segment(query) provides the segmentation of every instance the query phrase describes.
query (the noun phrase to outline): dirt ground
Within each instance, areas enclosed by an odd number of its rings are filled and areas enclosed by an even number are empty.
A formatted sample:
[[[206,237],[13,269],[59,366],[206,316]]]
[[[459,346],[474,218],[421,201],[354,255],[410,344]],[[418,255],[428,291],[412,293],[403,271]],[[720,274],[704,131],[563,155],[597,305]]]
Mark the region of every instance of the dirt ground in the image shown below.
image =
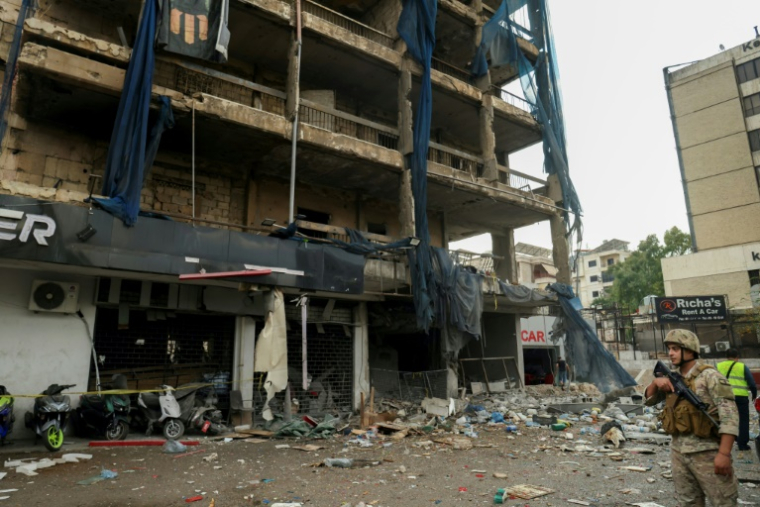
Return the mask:
[[[7,468],[8,475],[0,481],[0,490],[19,489],[15,492],[0,492],[0,496],[10,496],[2,506],[128,506],[143,507],[191,505],[215,507],[269,505],[279,502],[301,502],[306,506],[335,507],[345,505],[404,506],[492,504],[497,488],[527,484],[553,489],[553,493],[531,500],[509,499],[504,504],[515,506],[550,506],[573,505],[568,499],[580,500],[594,506],[609,506],[651,501],[666,507],[676,506],[672,481],[661,476],[669,469],[659,463],[669,462],[669,447],[628,442],[628,447],[648,447],[655,451],[653,455],[623,451],[623,461],[613,461],[607,454],[591,458],[587,452],[561,451],[560,446],[603,445],[598,435],[581,435],[578,427],[573,428],[574,441],[567,440],[562,432],[527,427],[518,434],[508,433],[501,427],[480,426],[472,450],[453,450],[450,445],[435,443],[426,449],[413,444],[430,440],[431,436],[411,436],[385,447],[381,441],[369,448],[361,448],[345,436],[313,441],[290,439],[251,443],[236,441],[225,443],[201,439],[202,445],[188,448],[199,453],[177,457],[163,453],[161,447],[132,447],[77,449],[65,445],[65,452],[90,452],[94,457],[88,461],[59,465],[39,471],[38,476],[28,477]],[[380,461],[378,466],[348,469],[311,466],[333,456]],[[735,453],[735,464],[745,475],[759,467],[753,453]],[[3,459],[59,457],[62,453],[50,454],[39,444],[35,453],[3,452]],[[740,485],[740,500],[760,505],[760,492],[751,482]],[[76,482],[99,475],[102,469],[117,471],[118,477],[82,486]],[[320,451],[302,452],[291,447],[308,443],[326,447]],[[650,468],[647,472],[621,470],[622,465]],[[200,495],[204,499],[187,504],[186,499]],[[493,478],[494,473],[507,474],[506,478]],[[218,459],[203,461],[215,453]],[[291,448],[275,448],[287,443]]]

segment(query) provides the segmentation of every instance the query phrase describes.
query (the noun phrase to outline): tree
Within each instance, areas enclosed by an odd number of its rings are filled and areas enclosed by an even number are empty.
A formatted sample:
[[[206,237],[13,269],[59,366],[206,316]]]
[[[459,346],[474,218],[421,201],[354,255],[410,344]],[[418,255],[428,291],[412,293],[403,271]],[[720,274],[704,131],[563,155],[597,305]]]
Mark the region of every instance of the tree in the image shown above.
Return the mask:
[[[642,299],[648,295],[664,295],[664,284],[661,263],[661,258],[683,255],[691,251],[691,240],[690,235],[681,231],[676,226],[664,233],[664,244],[661,244],[656,235],[652,234],[638,244],[638,248],[623,262],[612,266],[607,270],[614,278],[613,285],[607,293],[611,299],[626,309],[635,310]]]

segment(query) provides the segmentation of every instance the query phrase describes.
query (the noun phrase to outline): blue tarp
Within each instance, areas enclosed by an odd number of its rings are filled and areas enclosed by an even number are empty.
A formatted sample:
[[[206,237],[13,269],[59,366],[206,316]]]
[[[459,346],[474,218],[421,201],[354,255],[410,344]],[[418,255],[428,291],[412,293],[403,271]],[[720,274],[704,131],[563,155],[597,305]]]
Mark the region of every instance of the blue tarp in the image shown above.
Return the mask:
[[[161,133],[166,128],[171,128],[173,121],[169,100],[163,97],[160,117],[148,140],[149,113],[154,65],[154,45],[157,17],[157,0],[149,0],[145,4],[141,21],[127,71],[107,157],[102,193],[108,199],[93,199],[108,212],[118,217],[128,226],[134,226],[139,212],[140,199],[146,168],[149,170],[157,151]]]
[[[415,201],[414,211],[416,234],[420,241],[418,248],[409,252],[409,257],[413,292],[418,326],[427,332],[434,319],[434,312],[432,294],[436,292],[427,216],[427,155],[429,146],[432,109],[431,61],[435,43],[435,26],[437,11],[437,0],[403,0],[403,9],[396,29],[407,45],[408,51],[416,61],[422,65],[423,69],[418,106],[414,119],[413,140],[413,151],[408,161],[412,178],[412,189]]]
[[[545,172],[558,177],[563,197],[563,207],[574,214],[572,221],[567,210],[563,215],[568,226],[568,235],[577,232],[580,243],[582,207],[570,176],[567,155],[559,72],[546,0],[538,0],[541,26],[532,26],[530,30],[543,36],[534,38],[534,42],[543,41],[535,67],[530,62],[518,46],[516,33],[525,34],[525,29],[516,24],[513,18],[515,12],[525,6],[525,0],[504,0],[494,16],[483,26],[482,38],[473,63],[472,71],[475,76],[486,75],[488,68],[487,55],[491,57],[491,67],[514,65],[518,71],[523,92],[527,101],[534,106],[534,113],[542,127]]]
[[[558,283],[548,285],[548,289],[557,294],[561,309],[561,314],[557,320],[553,333],[553,337],[565,336],[565,350],[567,359],[574,371],[576,380],[593,383],[602,392],[606,393],[614,389],[638,385],[631,376],[602,344],[594,329],[580,314],[581,305],[570,286]]]

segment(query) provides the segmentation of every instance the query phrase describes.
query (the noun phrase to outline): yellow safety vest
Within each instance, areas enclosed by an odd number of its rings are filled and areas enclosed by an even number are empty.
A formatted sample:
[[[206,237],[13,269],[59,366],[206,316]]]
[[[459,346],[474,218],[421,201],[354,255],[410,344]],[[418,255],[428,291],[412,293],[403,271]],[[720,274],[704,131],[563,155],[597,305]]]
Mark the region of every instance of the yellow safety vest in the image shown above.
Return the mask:
[[[717,364],[718,371],[726,377],[732,387],[735,396],[741,396],[748,397],[749,393],[748,384],[745,379],[745,365],[737,361],[734,365],[734,361],[728,360]],[[730,369],[730,377],[728,374]],[[733,363],[733,368],[730,367]]]

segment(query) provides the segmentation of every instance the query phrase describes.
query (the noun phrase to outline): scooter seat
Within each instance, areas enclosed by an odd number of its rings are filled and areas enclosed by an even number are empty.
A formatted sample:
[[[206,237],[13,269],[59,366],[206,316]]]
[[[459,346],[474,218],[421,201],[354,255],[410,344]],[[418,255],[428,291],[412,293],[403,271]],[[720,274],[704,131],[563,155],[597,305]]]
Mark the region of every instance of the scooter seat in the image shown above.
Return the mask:
[[[142,399],[146,406],[151,407],[160,408],[159,395],[154,393],[149,393],[145,392],[140,395]]]
[[[84,396],[86,403],[93,407],[97,407],[100,406],[104,404],[104,401],[102,397],[98,395],[86,395]]]

